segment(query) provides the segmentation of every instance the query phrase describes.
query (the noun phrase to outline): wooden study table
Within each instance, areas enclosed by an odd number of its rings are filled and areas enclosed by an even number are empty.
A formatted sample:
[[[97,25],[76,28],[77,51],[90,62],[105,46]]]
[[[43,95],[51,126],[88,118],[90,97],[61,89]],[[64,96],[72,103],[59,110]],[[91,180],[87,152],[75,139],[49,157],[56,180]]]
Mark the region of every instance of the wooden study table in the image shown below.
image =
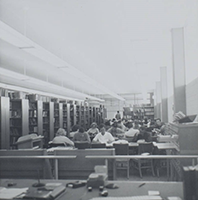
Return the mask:
[[[183,200],[183,186],[182,182],[141,182],[135,181],[137,182],[129,181],[108,181],[108,183],[114,183],[120,188],[116,189],[107,189],[108,191],[108,196],[111,197],[118,197],[137,196],[148,195],[148,191],[159,191],[161,197],[164,199],[168,197],[179,197]],[[57,200],[87,200],[91,199],[95,197],[100,197],[99,194],[99,189],[94,189],[90,192],[87,191],[87,188],[88,187],[84,186],[79,188],[74,189],[70,188],[66,188],[66,192],[58,197]],[[17,184],[14,187],[16,188],[31,187],[34,182],[35,184],[36,180],[28,179],[1,179],[0,182],[0,187],[7,187],[7,184],[11,182]],[[41,180],[41,183],[63,183],[63,185],[66,185],[67,183],[74,182],[74,180]],[[145,184],[141,186],[142,187],[138,187],[143,183]],[[103,200],[106,197],[102,197]]]

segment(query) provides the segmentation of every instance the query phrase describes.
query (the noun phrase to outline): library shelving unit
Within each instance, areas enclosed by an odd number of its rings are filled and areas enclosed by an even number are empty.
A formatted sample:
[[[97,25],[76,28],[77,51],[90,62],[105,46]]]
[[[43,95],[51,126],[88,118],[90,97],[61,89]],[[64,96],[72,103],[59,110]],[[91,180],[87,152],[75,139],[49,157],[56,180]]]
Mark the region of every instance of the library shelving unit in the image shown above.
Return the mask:
[[[56,133],[59,128],[63,128],[63,104],[61,103],[54,103],[54,134]]]
[[[29,101],[26,99],[11,99],[10,102],[10,146],[13,147],[14,147],[14,145],[17,141],[20,136],[23,136],[28,134],[29,132]]]
[[[93,113],[92,115],[93,117],[93,122],[96,122],[97,124],[96,117],[96,107],[93,107],[93,111],[92,109]]]
[[[154,106],[153,106],[150,104],[145,104],[143,105],[144,111],[144,116],[148,118],[149,119],[154,119]]]
[[[80,126],[85,128],[85,107],[84,106],[80,106],[80,123],[79,121]]]
[[[66,103],[64,103],[63,106],[63,127],[67,132],[68,134],[70,131],[70,104]]]
[[[74,117],[75,121],[74,126],[76,124],[80,126],[81,126],[81,116],[82,112],[81,109],[82,109],[80,105],[74,105],[75,110],[73,111],[75,112]]]
[[[84,118],[85,116],[84,120],[85,124],[84,123],[85,130],[88,130],[90,127],[90,122],[89,111],[89,107],[88,106],[84,106]]]
[[[70,128],[71,128],[75,125],[76,121],[75,112],[76,114],[76,106],[72,104],[70,104]]]
[[[54,118],[54,103],[52,102],[43,102],[43,131],[44,141],[44,145],[47,146],[49,141],[51,141],[54,137],[54,124],[52,123]]]
[[[90,105],[88,109],[89,109],[89,126],[94,122],[93,119],[93,109]]]
[[[43,114],[42,112],[43,108],[43,102],[38,100],[39,101],[33,101],[29,100],[29,134],[33,133],[37,133],[39,135],[43,135],[43,116],[42,118]]]
[[[9,149],[10,147],[10,99],[7,97],[0,97],[0,149]]]

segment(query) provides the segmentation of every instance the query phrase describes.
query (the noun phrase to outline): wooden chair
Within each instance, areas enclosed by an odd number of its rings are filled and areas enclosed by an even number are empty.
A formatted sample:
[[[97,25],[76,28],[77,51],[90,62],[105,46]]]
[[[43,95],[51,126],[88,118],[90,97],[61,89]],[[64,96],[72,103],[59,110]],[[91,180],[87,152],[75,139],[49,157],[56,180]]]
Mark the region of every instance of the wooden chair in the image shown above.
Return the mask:
[[[153,164],[153,159],[133,159],[133,163],[135,168],[139,170],[140,177],[142,178],[142,169],[151,169],[153,177],[154,176],[155,176]],[[153,151],[153,146],[152,142],[143,142],[145,143],[140,143],[138,147],[138,155],[148,156],[146,155],[152,155]]]
[[[115,155],[128,155],[129,153],[129,148],[128,143],[124,144],[114,143],[113,146],[115,149]],[[118,168],[119,169],[123,169],[127,170],[127,177],[129,180],[129,167],[130,169],[129,160],[131,159],[124,159],[126,160],[120,159],[116,159],[115,162],[116,172]]]

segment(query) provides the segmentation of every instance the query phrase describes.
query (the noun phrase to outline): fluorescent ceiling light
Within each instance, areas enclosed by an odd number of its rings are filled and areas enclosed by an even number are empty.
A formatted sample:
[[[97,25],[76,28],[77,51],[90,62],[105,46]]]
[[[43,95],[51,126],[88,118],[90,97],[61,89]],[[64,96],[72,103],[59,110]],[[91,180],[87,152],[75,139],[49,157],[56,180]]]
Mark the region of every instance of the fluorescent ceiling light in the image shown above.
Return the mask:
[[[104,100],[98,98],[82,93],[76,91],[63,87],[57,85],[44,81],[35,78],[29,77],[29,76],[18,73],[8,70],[4,68],[0,68],[0,75],[2,75],[16,79],[20,81],[24,81],[24,86],[25,84],[25,82],[30,83],[32,83],[32,85],[37,85],[52,88],[59,92],[66,93],[68,94],[66,95],[71,95],[71,99],[73,95],[74,96],[77,96],[82,99],[84,99],[84,100],[88,98],[89,99],[95,100],[97,101],[104,102]],[[67,98],[69,98],[68,96]]]
[[[80,99],[69,97],[64,96],[50,93],[40,91],[31,89],[29,89],[18,86],[11,85],[5,84],[0,83],[0,87],[7,89],[16,91],[20,91],[29,93],[33,94],[37,94],[45,96],[57,98],[70,100],[79,101],[85,101],[82,99]]]
[[[4,22],[0,21],[0,38],[13,45],[21,49],[38,58],[52,65],[56,68],[59,68],[60,70],[67,69],[67,70],[72,69],[70,72],[73,76],[78,77],[81,79],[83,79],[87,82],[88,79],[93,81],[89,81],[91,85],[96,87],[105,92],[118,99],[124,101],[124,100],[125,99],[118,95],[114,92],[109,90],[100,84],[90,78],[86,75],[75,68],[66,62],[37,44],[29,39],[6,24]]]

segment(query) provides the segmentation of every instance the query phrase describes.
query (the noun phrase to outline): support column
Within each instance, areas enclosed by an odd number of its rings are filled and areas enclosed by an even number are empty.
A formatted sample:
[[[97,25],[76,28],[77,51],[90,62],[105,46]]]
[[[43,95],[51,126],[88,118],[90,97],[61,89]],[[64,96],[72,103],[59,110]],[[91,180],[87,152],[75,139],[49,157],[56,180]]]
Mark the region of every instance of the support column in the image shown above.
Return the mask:
[[[160,81],[161,85],[160,83],[161,93],[161,120],[164,122],[168,122],[168,106],[167,91],[167,68],[165,67],[161,67],[160,70]]]
[[[182,111],[185,115],[186,113],[186,101],[185,82],[185,58],[184,39],[184,29],[182,28],[175,28],[171,30],[172,38],[172,50],[173,70],[173,79],[174,103],[174,114],[180,111]]]
[[[155,94],[156,98],[156,116],[154,117],[158,118],[161,118],[161,91],[160,84],[161,86],[160,82],[156,82],[156,96]]]

